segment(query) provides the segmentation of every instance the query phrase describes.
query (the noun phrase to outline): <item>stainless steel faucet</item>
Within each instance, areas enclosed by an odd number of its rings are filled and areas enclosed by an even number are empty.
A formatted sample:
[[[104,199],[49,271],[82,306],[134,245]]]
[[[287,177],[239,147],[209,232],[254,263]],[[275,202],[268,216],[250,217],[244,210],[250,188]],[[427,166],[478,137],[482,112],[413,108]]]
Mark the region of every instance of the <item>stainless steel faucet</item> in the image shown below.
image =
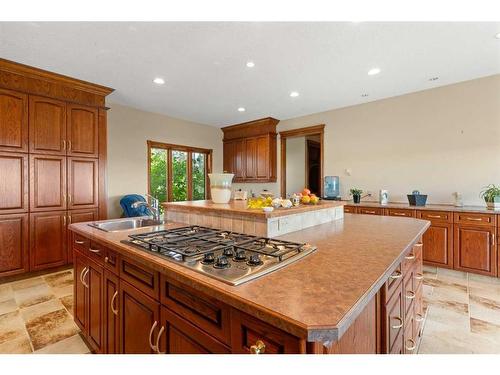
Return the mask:
[[[133,208],[137,208],[141,206],[145,206],[149,208],[153,211],[153,217],[154,219],[160,221],[160,217],[159,200],[153,196],[149,194],[145,194],[150,198],[151,202],[151,205],[147,202],[138,201],[133,203],[132,206]]]

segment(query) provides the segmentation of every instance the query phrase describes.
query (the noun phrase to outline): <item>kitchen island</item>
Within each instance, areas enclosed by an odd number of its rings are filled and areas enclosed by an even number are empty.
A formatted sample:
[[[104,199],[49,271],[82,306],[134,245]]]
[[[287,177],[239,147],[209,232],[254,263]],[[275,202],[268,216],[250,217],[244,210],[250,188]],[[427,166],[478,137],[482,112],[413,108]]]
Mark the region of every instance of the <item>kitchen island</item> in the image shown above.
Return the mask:
[[[170,202],[163,203],[166,219],[173,221],[193,225],[202,225],[210,227],[261,236],[274,237],[282,235],[343,218],[343,208],[344,202],[320,200],[317,204],[301,204],[295,207],[287,208],[277,208],[270,212],[265,212],[261,209],[248,209],[246,200],[231,200],[226,204],[216,204],[209,200]]]
[[[316,251],[283,268],[238,286],[232,286],[123,242],[131,233],[145,233],[164,228],[168,229],[184,226],[173,222],[160,226],[117,232],[105,232],[82,223],[71,225],[76,280],[74,290],[74,319],[92,349],[98,353],[392,353],[411,353],[416,351],[424,317],[422,307],[422,284],[421,237],[429,225],[428,221],[414,219],[349,215],[343,219],[302,230],[280,237],[288,241],[307,242],[318,246]]]

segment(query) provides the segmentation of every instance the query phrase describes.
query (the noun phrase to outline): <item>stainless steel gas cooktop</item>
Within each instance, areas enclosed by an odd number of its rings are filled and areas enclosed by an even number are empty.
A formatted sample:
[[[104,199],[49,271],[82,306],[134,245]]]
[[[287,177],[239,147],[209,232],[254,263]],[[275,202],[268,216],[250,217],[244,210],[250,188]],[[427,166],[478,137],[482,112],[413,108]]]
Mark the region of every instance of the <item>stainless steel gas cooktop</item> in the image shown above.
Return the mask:
[[[199,226],[184,227],[129,236],[125,243],[134,245],[144,250],[166,259],[173,261],[186,267],[231,285],[238,285],[276,270],[298,260],[316,250],[316,247],[302,243],[298,243],[220,230]]]

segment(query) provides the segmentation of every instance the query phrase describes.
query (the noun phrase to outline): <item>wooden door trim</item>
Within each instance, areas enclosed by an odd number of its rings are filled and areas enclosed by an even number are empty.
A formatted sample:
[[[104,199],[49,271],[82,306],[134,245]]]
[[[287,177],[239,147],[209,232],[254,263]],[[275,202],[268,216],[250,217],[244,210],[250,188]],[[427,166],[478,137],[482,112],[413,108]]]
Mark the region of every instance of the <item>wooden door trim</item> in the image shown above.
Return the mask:
[[[321,181],[320,186],[320,196],[323,196],[324,165],[324,132],[325,124],[313,125],[315,126],[306,127],[279,132],[280,138],[280,178],[281,196],[286,197],[286,139],[303,136],[318,135],[320,136],[320,162],[321,160],[320,177]]]

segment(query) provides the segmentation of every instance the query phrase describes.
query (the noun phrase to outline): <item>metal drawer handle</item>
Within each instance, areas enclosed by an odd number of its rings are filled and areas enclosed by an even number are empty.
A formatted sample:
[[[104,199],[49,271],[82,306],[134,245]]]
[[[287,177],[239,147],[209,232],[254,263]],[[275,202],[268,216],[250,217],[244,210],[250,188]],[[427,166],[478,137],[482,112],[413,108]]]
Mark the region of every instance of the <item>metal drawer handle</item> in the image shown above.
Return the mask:
[[[364,213],[373,214],[377,213],[376,212],[372,210],[364,210]]]
[[[88,283],[85,282],[85,280],[90,270],[91,269],[87,268],[85,274],[83,275],[82,282],[84,286],[88,289],[89,287]]]
[[[423,275],[424,274],[419,273],[415,273],[417,274],[413,277],[417,280],[422,280],[424,278]]]
[[[89,251],[93,253],[100,253],[100,249],[95,249],[89,248]]]
[[[419,313],[417,313],[416,316],[415,320],[417,321],[415,322],[422,322],[424,319],[423,315]]]
[[[482,221],[482,218],[476,218],[470,217],[466,217],[466,220],[473,221]]]
[[[117,292],[116,290],[111,300],[110,307],[114,315],[118,316],[118,310],[115,306],[115,302],[118,294],[118,290]]]
[[[85,243],[85,241],[77,240],[75,240],[75,243],[81,245]]]
[[[156,352],[157,350],[155,346],[154,346],[152,342],[152,338],[153,332],[156,327],[158,323],[159,322],[155,321],[152,326],[149,335],[149,344],[151,349]]]
[[[402,277],[402,273],[399,271],[395,271],[391,276],[390,274],[390,278],[393,279],[398,279]]]
[[[422,247],[423,245],[423,243],[421,242],[417,242],[419,243],[414,244],[414,247]]]
[[[163,326],[161,327],[156,340],[156,350],[157,354],[165,354],[165,352],[161,352],[160,349],[160,339],[165,329],[165,327]]]
[[[88,267],[84,267],[81,272],[80,275],[79,280],[80,278],[80,281],[84,286],[85,284],[83,280],[83,275],[86,271],[86,268]]]
[[[406,214],[402,213],[394,212],[393,215],[398,216],[406,216]]]
[[[495,246],[495,234],[492,234],[491,239],[492,237],[492,246]]]
[[[109,257],[106,256],[104,259],[104,260],[107,264],[109,261]]]
[[[253,354],[261,354],[265,353],[266,346],[264,342],[261,340],[257,340],[255,344],[250,347],[250,352]]]
[[[415,254],[412,254],[405,256],[405,259],[410,260],[416,259],[414,258],[416,257]]]
[[[416,344],[414,340],[412,339],[406,339],[408,340],[406,341],[411,343],[411,346],[409,346],[405,345],[406,350],[411,351],[415,350],[416,346]]]
[[[443,216],[439,215],[434,215],[428,214],[427,217],[432,218],[440,218]]]
[[[410,299],[410,300],[415,298],[416,296],[415,292],[411,291],[407,291],[407,294],[405,296],[406,299]]]
[[[398,317],[393,317],[393,319],[395,319],[399,321],[400,323],[396,325],[392,325],[391,328],[394,329],[399,329],[403,327],[403,322],[402,318]]]

